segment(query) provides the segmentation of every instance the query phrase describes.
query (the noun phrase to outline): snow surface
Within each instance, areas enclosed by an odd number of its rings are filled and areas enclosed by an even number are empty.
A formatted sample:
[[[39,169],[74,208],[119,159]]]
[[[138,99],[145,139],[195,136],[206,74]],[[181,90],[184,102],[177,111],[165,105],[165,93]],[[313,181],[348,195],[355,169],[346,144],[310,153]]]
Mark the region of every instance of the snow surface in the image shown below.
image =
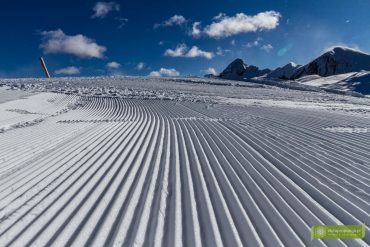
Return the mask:
[[[370,95],[370,72],[363,71],[365,72],[354,72],[336,75],[326,77],[314,76],[305,76],[298,79],[296,81],[308,86],[313,86],[318,87],[324,89],[329,89],[338,91],[349,92],[357,92],[366,95]]]
[[[11,129],[0,134],[0,246],[143,246],[351,246],[368,246],[370,242],[370,131],[370,99],[321,92],[301,91],[248,83],[192,78],[98,77],[94,78],[22,79],[0,81],[15,88],[24,88],[24,93],[33,95],[23,99],[17,96],[0,104],[0,122],[14,124],[27,122],[42,117],[43,121]],[[310,240],[310,227],[315,224],[363,224],[367,225],[365,238],[354,240]],[[0,87],[0,94],[11,92]]]
[[[0,104],[8,101],[12,101],[12,100],[25,98],[28,96],[32,95],[32,93],[24,91],[25,90],[15,90],[10,87],[5,86],[1,86],[1,82],[0,84]]]

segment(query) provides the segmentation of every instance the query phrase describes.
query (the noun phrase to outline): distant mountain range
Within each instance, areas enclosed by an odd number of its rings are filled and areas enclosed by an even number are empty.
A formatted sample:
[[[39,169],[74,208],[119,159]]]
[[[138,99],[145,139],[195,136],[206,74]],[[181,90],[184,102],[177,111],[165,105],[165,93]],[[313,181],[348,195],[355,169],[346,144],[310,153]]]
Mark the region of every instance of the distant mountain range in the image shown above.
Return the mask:
[[[227,66],[227,67],[219,76],[220,78],[232,80],[245,79],[249,79],[255,77],[261,76],[267,74],[271,72],[271,70],[267,69],[260,70],[258,67],[251,65],[247,66],[242,59],[236,59],[231,63]]]
[[[218,77],[223,79],[236,80],[243,80],[256,79],[260,81],[264,79],[282,81],[289,81],[293,80],[306,85],[310,80],[315,80],[317,84],[311,83],[318,87],[329,88],[342,91],[353,91],[365,94],[370,94],[370,69],[370,55],[357,50],[345,47],[334,47],[317,58],[305,65],[298,65],[292,62],[289,63],[272,71],[268,69],[260,69],[255,66],[245,64],[243,60],[238,58],[228,65],[227,67]],[[352,83],[349,83],[349,78]],[[355,72],[362,72],[360,73],[353,73]]]

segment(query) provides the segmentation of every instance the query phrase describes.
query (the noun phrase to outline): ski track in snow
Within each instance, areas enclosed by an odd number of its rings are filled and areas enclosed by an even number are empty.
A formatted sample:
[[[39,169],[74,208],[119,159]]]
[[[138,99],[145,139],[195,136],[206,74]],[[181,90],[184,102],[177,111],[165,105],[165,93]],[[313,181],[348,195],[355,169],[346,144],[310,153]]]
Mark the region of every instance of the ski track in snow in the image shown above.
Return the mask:
[[[0,246],[9,246],[191,246],[366,246],[370,244],[370,132],[327,131],[338,126],[356,126],[369,129],[369,119],[331,112],[297,108],[246,106],[168,101],[93,97],[83,97],[83,104],[59,114],[54,114],[81,100],[80,96],[46,93],[28,97],[29,102],[35,102],[33,109],[22,101],[6,102],[0,109],[15,109],[49,115],[40,123],[0,134]],[[310,240],[310,227],[315,224],[363,224],[367,225],[365,238],[361,240]],[[38,116],[8,112],[0,117],[0,123],[8,124],[29,120]]]

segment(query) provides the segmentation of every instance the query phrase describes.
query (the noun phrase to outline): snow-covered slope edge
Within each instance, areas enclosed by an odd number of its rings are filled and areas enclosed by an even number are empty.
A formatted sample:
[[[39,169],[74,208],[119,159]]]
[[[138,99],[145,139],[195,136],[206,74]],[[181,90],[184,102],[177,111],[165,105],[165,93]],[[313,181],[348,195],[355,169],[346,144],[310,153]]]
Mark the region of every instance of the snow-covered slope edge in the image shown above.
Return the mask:
[[[370,95],[370,72],[364,71],[362,72],[354,72],[336,75],[328,76],[330,77],[310,76],[305,76],[301,78],[297,79],[298,82],[306,86],[313,86],[325,89],[340,91],[345,92],[357,92],[366,95]]]

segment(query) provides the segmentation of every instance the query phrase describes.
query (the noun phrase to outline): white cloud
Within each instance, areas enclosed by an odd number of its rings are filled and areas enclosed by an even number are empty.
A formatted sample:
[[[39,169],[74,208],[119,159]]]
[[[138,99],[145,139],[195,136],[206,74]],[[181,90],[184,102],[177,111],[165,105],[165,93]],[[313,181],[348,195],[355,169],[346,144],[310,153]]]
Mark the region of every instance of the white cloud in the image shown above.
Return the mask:
[[[356,51],[363,52],[357,44],[351,43],[352,44],[344,43],[330,43],[329,45],[325,46],[325,48],[320,52],[327,52],[332,50],[337,47],[343,47],[341,48],[351,49]]]
[[[69,67],[68,67],[56,70],[55,73],[55,74],[60,75],[60,74],[71,75],[79,74],[80,73],[80,69],[76,67],[72,66],[71,66]]]
[[[158,71],[152,71],[149,75],[149,76],[154,77],[161,77],[161,73]]]
[[[251,32],[255,32],[259,30],[268,30],[276,28],[278,26],[281,15],[275,11],[266,11],[253,16],[250,16],[243,13],[239,13],[234,16],[230,17],[224,14],[220,14],[214,18],[214,22],[204,28],[203,32],[210,37],[215,38],[220,38],[227,37],[241,33]]]
[[[169,19],[165,21],[160,24],[156,24],[155,23],[154,28],[162,27],[160,26],[166,27],[173,26],[175,25],[180,26],[186,23],[187,21],[185,17],[181,15],[175,15],[169,18]]]
[[[194,46],[189,50],[187,46],[184,44],[179,44],[176,48],[175,50],[169,49],[166,50],[164,54],[165,56],[176,57],[183,57],[192,58],[199,57],[203,57],[207,59],[211,59],[214,57],[214,53],[212,52],[207,52],[200,49],[196,46]]]
[[[179,76],[180,74],[179,72],[174,69],[170,69],[162,68],[158,71],[153,71],[148,75],[153,77],[170,76]]]
[[[217,73],[215,69],[213,68],[208,68],[206,71],[207,74],[217,75]]]
[[[255,47],[259,47],[262,51],[263,50],[268,53],[269,52],[273,49],[273,46],[270,44],[261,44],[263,39],[259,37],[257,39],[252,42],[248,42],[245,46],[249,48]]]
[[[199,57],[203,57],[207,59],[212,59],[214,56],[213,52],[208,52],[200,50],[197,46],[193,46],[185,55],[185,56],[190,58]]]
[[[106,66],[107,68],[112,69],[117,69],[121,67],[121,66],[122,65],[117,62],[113,61],[106,64]]]
[[[116,17],[118,18],[114,18],[119,22],[119,24],[118,28],[120,29],[125,26],[128,21],[128,19],[126,18],[120,17]]]
[[[141,62],[139,62],[136,67],[137,70],[141,70],[145,67],[145,63]]]
[[[251,42],[248,42],[245,46],[249,48],[259,46],[259,45],[262,40],[262,38],[258,37],[255,41]]]
[[[264,45],[263,45],[259,48],[261,49],[268,53],[269,52],[271,52],[269,51],[273,49],[273,46],[270,44],[266,44]]]
[[[184,57],[187,50],[187,46],[184,44],[181,44],[177,45],[177,46],[175,50],[169,49],[166,50],[164,54],[165,56],[176,57]]]
[[[177,25],[181,25],[187,22],[186,18],[181,15],[175,15],[173,16],[168,20],[164,23],[167,26]]]
[[[104,53],[107,49],[106,47],[98,45],[95,41],[85,36],[80,34],[76,35],[67,35],[60,29],[52,31],[44,31],[40,33],[43,37],[43,41],[40,46],[46,54],[51,53],[62,53],[71,54],[79,57],[88,58],[103,58]]]
[[[219,45],[217,48],[216,55],[222,56],[223,54],[224,56],[224,51],[223,50]]]
[[[102,18],[106,17],[109,12],[114,11],[119,11],[120,9],[120,5],[114,2],[98,2],[94,5],[93,9],[94,13],[91,17],[92,18]]]
[[[194,22],[192,26],[192,28],[190,32],[189,33],[192,37],[196,38],[200,37],[202,31],[201,31],[200,27],[201,23],[199,22]]]
[[[217,48],[216,55],[223,56],[226,54],[224,53],[231,52],[231,50],[229,49],[222,49],[219,45]]]

